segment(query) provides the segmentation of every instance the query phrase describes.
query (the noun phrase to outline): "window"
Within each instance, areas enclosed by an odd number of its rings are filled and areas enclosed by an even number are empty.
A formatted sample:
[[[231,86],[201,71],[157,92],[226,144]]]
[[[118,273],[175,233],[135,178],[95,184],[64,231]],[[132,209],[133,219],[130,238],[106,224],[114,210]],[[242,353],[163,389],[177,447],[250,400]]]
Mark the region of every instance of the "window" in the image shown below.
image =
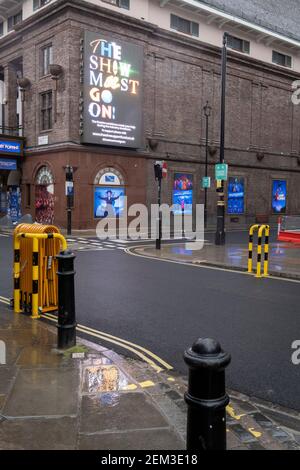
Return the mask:
[[[33,11],[35,11],[40,8],[48,4],[52,0],[33,0]]]
[[[249,54],[250,52],[250,42],[246,40],[244,40],[234,36],[228,35],[227,39],[227,43],[228,47],[232,49],[240,52]]]
[[[3,36],[4,32],[4,23],[2,22],[0,22],[0,36]]]
[[[46,92],[41,94],[41,116],[40,125],[41,131],[49,130],[52,129],[52,91],[48,91]]]
[[[42,51],[41,58],[41,75],[44,76],[49,74],[50,72],[49,67],[53,62],[53,49],[52,45],[48,45],[44,47],[43,47],[41,51]]]
[[[130,0],[102,0],[102,2],[117,6],[121,8],[123,8],[129,10],[130,8]]]
[[[171,28],[177,31],[194,36],[199,37],[199,24],[185,19],[172,14],[171,15]]]
[[[291,68],[292,66],[292,57],[278,52],[277,51],[273,51],[272,58],[272,62],[278,65],[285,67]]]
[[[12,16],[8,17],[8,31],[12,31],[16,25],[22,21],[22,10],[19,11],[19,12]]]

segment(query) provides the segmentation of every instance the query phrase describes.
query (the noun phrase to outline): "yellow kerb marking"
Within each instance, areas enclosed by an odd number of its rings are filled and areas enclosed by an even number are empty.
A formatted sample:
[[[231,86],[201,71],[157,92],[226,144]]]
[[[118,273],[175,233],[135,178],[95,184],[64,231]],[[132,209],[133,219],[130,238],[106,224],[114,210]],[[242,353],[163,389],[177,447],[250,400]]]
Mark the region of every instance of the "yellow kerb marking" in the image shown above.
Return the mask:
[[[233,407],[232,407],[228,405],[226,409],[228,414],[233,418],[237,420],[239,420],[244,416],[246,415],[244,414],[236,415]]]
[[[123,388],[123,390],[128,391],[135,390],[137,389],[137,385],[133,384],[130,384],[126,386]]]
[[[153,382],[149,380],[150,381],[145,381],[138,384],[142,387],[140,388],[147,388],[155,386],[154,382]]]
[[[248,431],[256,438],[260,438],[262,435],[262,433],[257,431],[256,432],[254,428],[249,428]]]

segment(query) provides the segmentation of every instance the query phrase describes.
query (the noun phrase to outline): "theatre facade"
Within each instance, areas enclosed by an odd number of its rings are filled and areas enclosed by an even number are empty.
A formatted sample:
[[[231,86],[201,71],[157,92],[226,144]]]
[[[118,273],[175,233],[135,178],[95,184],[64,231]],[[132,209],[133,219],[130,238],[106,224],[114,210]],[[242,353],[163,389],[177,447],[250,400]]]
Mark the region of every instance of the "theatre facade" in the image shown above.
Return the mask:
[[[8,191],[9,171],[19,170],[18,188],[22,215],[30,213],[37,222],[66,226],[66,194],[73,195],[73,229],[93,229],[107,213],[107,208],[112,207],[117,216],[124,210],[124,195],[128,197],[128,205],[142,203],[148,206],[157,202],[157,189],[153,167],[156,160],[165,160],[168,165],[168,178],[163,182],[162,203],[182,205],[204,203],[203,178],[205,174],[206,120],[203,109],[208,101],[210,108],[209,123],[208,172],[212,182],[208,191],[208,219],[212,224],[216,219],[216,203],[215,165],[219,157],[221,48],[162,29],[155,25],[77,0],[71,2],[59,1],[47,7],[47,14],[42,12],[24,21],[8,36],[0,39],[0,77],[5,86],[4,123],[9,130],[21,126],[26,150],[14,168],[1,169],[1,160],[17,160],[0,152],[0,176],[3,180],[2,215],[5,211],[5,195]],[[292,84],[300,75],[290,69],[286,70],[230,51],[228,57],[226,129],[226,161],[229,166],[229,176],[226,185],[226,211],[227,227],[234,227],[257,220],[274,222],[280,214],[300,215],[300,107],[292,103]],[[66,172],[72,167],[74,185],[66,182]],[[17,121],[18,100],[21,96],[21,110]]]

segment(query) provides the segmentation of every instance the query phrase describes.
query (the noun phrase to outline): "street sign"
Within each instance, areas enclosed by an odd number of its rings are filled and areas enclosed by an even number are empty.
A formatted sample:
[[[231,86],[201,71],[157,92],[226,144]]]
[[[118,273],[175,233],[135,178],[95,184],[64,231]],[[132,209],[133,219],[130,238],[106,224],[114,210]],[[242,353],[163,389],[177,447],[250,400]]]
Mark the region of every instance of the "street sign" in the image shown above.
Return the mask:
[[[215,179],[217,180],[221,180],[226,181],[228,178],[228,165],[224,163],[219,163],[221,164],[216,164],[215,169]]]
[[[205,189],[209,189],[211,186],[211,178],[209,177],[203,177],[202,180],[202,188]]]

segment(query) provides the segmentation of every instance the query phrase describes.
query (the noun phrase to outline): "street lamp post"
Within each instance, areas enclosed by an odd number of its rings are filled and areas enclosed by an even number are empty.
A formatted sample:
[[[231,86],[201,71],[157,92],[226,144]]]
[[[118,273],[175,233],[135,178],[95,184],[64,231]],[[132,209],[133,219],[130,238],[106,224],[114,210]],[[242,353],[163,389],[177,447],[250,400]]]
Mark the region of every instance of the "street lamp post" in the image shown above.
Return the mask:
[[[209,118],[211,115],[211,111],[212,109],[207,100],[206,104],[203,109],[204,109],[204,114],[206,118],[206,147],[205,168],[205,176],[207,179],[208,175],[208,147],[209,127]],[[205,192],[204,213],[204,225],[206,229],[207,227],[207,217],[208,213],[207,200],[207,186],[205,186]]]
[[[67,235],[72,235],[72,212],[74,193],[74,186],[73,177],[74,169],[73,167],[68,165],[65,169],[66,173],[66,186],[67,208]]]
[[[226,96],[226,80],[227,58],[227,41],[228,35],[225,31],[223,38],[222,61],[222,68],[221,91],[221,124],[220,147],[220,162],[222,165],[225,161],[225,118]],[[222,179],[220,186],[217,190],[218,195],[217,210],[217,227],[215,239],[215,245],[225,245],[225,201],[224,186],[224,182]]]

